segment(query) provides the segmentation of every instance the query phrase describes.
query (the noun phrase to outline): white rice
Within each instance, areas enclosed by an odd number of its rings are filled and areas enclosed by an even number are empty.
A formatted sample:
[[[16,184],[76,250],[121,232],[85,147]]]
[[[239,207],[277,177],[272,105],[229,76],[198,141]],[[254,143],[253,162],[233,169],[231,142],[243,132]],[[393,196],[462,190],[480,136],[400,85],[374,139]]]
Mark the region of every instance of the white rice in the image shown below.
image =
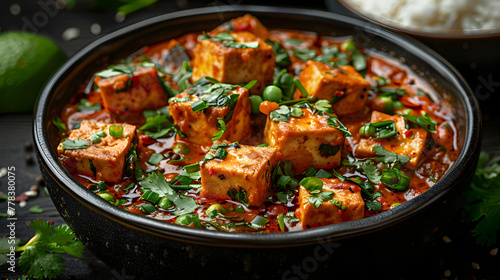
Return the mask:
[[[386,23],[398,25],[401,27],[419,31],[476,33],[480,30],[500,29],[500,0],[392,0],[344,0],[344,2],[350,2],[360,7],[366,15],[374,19],[383,21]]]

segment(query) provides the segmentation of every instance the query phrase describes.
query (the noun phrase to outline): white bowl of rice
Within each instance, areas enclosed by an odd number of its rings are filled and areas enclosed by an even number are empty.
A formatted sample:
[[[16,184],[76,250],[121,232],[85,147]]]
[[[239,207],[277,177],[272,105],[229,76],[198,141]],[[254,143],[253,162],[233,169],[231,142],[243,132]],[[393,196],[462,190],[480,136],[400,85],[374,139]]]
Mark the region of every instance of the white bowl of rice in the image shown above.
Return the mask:
[[[442,36],[451,37],[469,35],[475,36],[494,35],[500,33],[500,0],[339,0],[345,6],[356,13],[390,27],[400,29],[408,33],[413,33],[431,36],[444,37]]]
[[[396,32],[408,34],[432,48],[456,66],[463,69],[474,69],[485,66],[490,67],[500,62],[500,53],[497,49],[500,45],[500,0],[332,0],[337,1],[359,17]]]

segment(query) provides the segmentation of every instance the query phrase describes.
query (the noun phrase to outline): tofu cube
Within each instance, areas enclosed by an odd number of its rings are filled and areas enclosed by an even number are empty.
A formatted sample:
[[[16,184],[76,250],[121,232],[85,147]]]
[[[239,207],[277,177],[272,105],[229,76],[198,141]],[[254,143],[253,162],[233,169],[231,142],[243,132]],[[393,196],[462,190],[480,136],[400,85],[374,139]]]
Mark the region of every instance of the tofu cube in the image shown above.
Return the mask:
[[[123,127],[123,137],[114,137],[109,134],[109,128],[112,124],[83,120],[79,129],[74,129],[70,134],[68,138],[72,140],[80,139],[87,140],[89,144],[86,149],[64,149],[62,143],[58,146],[57,151],[60,158],[64,165],[69,169],[85,175],[94,176],[92,165],[95,170],[95,177],[97,181],[118,182],[122,179],[126,153],[130,150],[136,127],[128,124],[114,124]],[[101,131],[106,133],[106,137],[101,137],[99,143],[92,144],[91,140],[89,140],[90,136]]]
[[[326,225],[335,224],[362,219],[364,216],[365,204],[362,198],[360,188],[354,184],[347,181],[342,182],[338,178],[333,179],[321,179],[323,182],[323,191],[330,191],[334,193],[332,198],[341,203],[341,205],[347,207],[343,210],[335,205],[330,201],[323,201],[317,209],[313,204],[309,203],[308,198],[311,197],[310,191],[300,185],[298,200],[299,202],[299,206],[295,211],[295,215],[300,221],[304,229],[312,228]]]
[[[282,121],[273,121],[268,115],[264,131],[264,142],[270,146],[277,146],[282,156],[282,160],[287,160],[292,162],[293,169],[295,174],[301,174],[311,166],[318,168],[334,168],[340,165],[341,157],[341,152],[344,142],[344,137],[343,132],[332,126],[327,123],[329,116],[328,114],[323,115],[315,114],[308,108],[302,108],[303,114],[300,118],[291,117],[288,122]]]
[[[247,31],[229,33],[239,42],[258,42],[258,48],[235,48],[223,46],[223,42],[217,42],[207,39],[203,40],[199,40],[194,52],[192,80],[194,82],[205,76],[212,77],[220,82],[234,84],[247,83],[253,80],[257,80],[257,83],[250,90],[251,94],[256,95],[261,95],[266,85],[272,83],[273,79],[275,59],[274,53],[271,46],[266,43],[262,39]]]
[[[238,17],[231,20],[219,26],[210,32],[212,34],[217,34],[222,32],[235,31],[248,31],[252,33],[258,37],[265,39],[270,37],[270,33],[268,29],[255,17],[249,14],[245,14],[244,16]]]
[[[130,77],[126,74],[116,76],[105,79],[98,77],[95,78],[95,83],[98,87],[105,107],[111,112],[119,114],[128,113],[140,113],[144,110],[149,109],[156,109],[167,105],[167,97],[163,88],[158,81],[157,71],[155,67],[142,67],[138,66],[134,72],[134,76]]]
[[[204,110],[195,112],[192,109],[191,104],[200,99],[194,95],[190,95],[190,101],[179,102],[175,101],[170,102],[169,107],[169,112],[173,119],[175,124],[187,136],[187,140],[193,143],[201,145],[212,145],[212,139],[214,134],[220,130],[217,127],[217,117],[224,119],[231,111],[231,106],[219,107],[210,107]],[[230,121],[226,123],[226,130],[220,140],[227,140],[232,142],[243,140],[251,135],[251,109],[248,90],[242,87],[237,87],[228,94],[238,94],[239,96]],[[175,97],[179,99],[187,97],[189,93],[183,92]]]
[[[396,129],[400,135],[384,139],[376,140],[372,138],[361,138],[361,139],[355,151],[356,157],[370,157],[377,154],[371,149],[376,145],[380,145],[385,149],[391,152],[401,155],[409,156],[412,159],[404,166],[413,170],[417,168],[418,165],[424,157],[424,153],[428,132],[424,129],[418,126],[410,129],[406,129],[404,117],[397,115],[393,116],[377,111],[372,112],[370,123],[374,123],[382,121],[393,120],[396,124]]]
[[[239,191],[246,190],[248,204],[251,206],[260,206],[268,197],[272,171],[279,161],[279,154],[276,147],[261,147],[242,145],[238,147],[224,147],[218,148],[227,150],[227,155],[223,160],[215,158],[207,161],[201,164],[201,179],[202,187],[199,194],[203,197],[222,200],[231,199],[227,192],[233,189]],[[213,149],[208,152],[216,153]]]
[[[335,69],[325,63],[308,60],[304,69],[299,76],[299,80],[304,87],[311,98],[325,99],[331,101],[336,97],[343,97],[331,106],[336,115],[342,116],[354,113],[360,111],[365,105],[370,87],[370,83],[363,78],[353,67],[348,65],[337,67],[341,70]],[[295,99],[299,98],[301,94],[297,89],[295,95]]]

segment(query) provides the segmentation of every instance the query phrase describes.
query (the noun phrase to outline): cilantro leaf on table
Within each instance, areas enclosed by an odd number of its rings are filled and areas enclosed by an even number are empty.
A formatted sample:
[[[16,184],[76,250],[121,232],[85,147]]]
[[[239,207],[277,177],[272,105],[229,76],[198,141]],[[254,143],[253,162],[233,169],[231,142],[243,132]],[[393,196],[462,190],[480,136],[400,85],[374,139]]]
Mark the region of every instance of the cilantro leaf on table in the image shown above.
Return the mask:
[[[19,266],[27,273],[29,277],[33,277],[39,279],[46,278],[51,279],[55,277],[66,269],[66,265],[63,264],[64,258],[58,254],[65,253],[74,256],[81,260],[82,259],[84,246],[76,237],[72,230],[66,225],[61,225],[54,228],[53,224],[43,220],[35,220],[27,224],[35,230],[35,236],[27,243],[23,246],[19,247],[15,244],[10,244],[9,248],[5,249],[7,243],[6,238],[0,240],[0,253],[4,254],[10,252],[10,246],[16,245],[15,252],[22,252],[18,260]]]
[[[474,229],[472,231],[473,236],[477,237],[476,242],[480,245],[485,246],[489,246],[497,243],[500,233],[500,157],[489,160],[489,156],[484,152],[482,152],[474,175],[472,183],[467,193],[466,202],[463,213],[462,221],[467,222],[476,222]]]

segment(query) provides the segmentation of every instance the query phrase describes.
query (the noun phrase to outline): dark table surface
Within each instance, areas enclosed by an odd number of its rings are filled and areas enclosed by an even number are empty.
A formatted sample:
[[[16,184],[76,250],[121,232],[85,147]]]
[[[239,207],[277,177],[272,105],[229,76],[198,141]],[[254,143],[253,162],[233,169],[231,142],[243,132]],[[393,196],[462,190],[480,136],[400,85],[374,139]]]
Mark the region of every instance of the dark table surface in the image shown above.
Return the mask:
[[[259,4],[264,5],[283,5],[283,2],[271,1],[217,1],[195,1],[189,0],[161,1],[150,7],[127,16],[123,22],[117,22],[112,11],[100,11],[92,9],[89,0],[79,0],[74,10],[61,9],[49,14],[43,6],[53,4],[55,0],[38,1],[16,0],[1,0],[0,5],[0,32],[23,29],[48,36],[57,42],[69,57],[73,55],[87,44],[102,36],[127,25],[158,15],[182,9],[219,5]],[[491,254],[492,249],[498,248],[498,244],[488,247],[478,247],[470,234],[470,228],[460,222],[457,214],[456,222],[448,226],[442,238],[434,241],[416,261],[393,269],[391,279],[500,279],[500,256]],[[39,187],[38,196],[29,198],[25,207],[16,206],[16,235],[24,244],[35,234],[26,224],[35,219],[53,220],[56,226],[64,223],[48,195],[43,192],[43,182],[39,181],[40,174],[32,144],[32,116],[28,114],[21,115],[0,115],[0,167],[16,167],[16,193],[20,195],[35,185]],[[472,61],[467,65],[455,65],[468,82],[475,93],[482,110],[484,128],[483,149],[494,154],[500,154],[500,113],[496,107],[500,100],[500,79],[499,60],[485,65],[478,65]],[[134,279],[110,268],[86,249],[84,255],[84,263],[70,256],[65,257],[66,272],[60,275],[59,279]],[[353,15],[334,1],[308,1],[307,8],[335,11],[339,13]],[[63,31],[73,26],[80,30],[80,36],[74,40],[66,41],[62,39]],[[2,266],[0,270],[1,279],[16,279],[23,274],[18,267],[15,274],[7,271],[7,266]],[[0,217],[0,236],[7,233],[5,217]],[[45,212],[38,214],[30,213],[29,208],[36,205],[40,206]],[[100,34],[93,34],[90,29],[94,23],[100,24],[101,30]],[[17,16],[11,13],[12,4],[18,4],[21,9]],[[7,178],[0,179],[0,191],[6,192]],[[0,202],[0,212],[5,213],[7,206],[5,202]],[[40,13],[46,13],[45,18]]]

